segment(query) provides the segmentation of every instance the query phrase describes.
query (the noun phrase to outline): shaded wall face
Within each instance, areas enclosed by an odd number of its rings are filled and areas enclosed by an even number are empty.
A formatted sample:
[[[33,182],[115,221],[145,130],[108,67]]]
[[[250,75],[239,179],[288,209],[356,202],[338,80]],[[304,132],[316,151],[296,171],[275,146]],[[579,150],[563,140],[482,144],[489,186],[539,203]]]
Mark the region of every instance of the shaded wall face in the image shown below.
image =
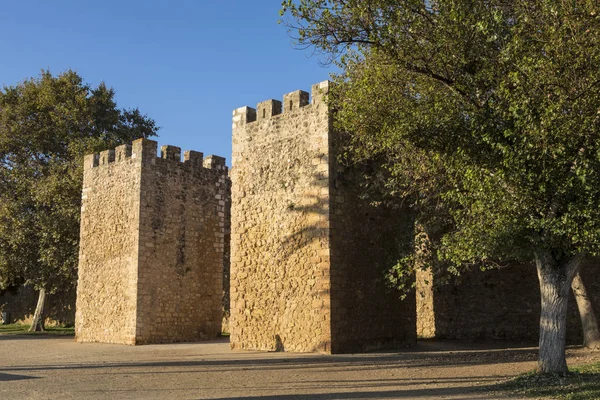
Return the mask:
[[[137,286],[137,259],[138,249],[137,232],[139,224],[140,172],[142,165],[133,158],[106,165],[85,168],[83,186],[77,297],[76,314],[76,340],[82,342],[135,343],[135,325]]]
[[[331,181],[331,285],[332,351],[337,353],[366,351],[384,348],[391,348],[414,343],[416,339],[415,329],[416,317],[414,292],[401,301],[400,292],[388,285],[386,273],[399,259],[403,247],[409,246],[413,230],[413,221],[409,213],[403,209],[371,204],[370,200],[361,198],[361,172],[358,167],[344,168],[333,157]]]
[[[419,329],[425,330],[430,327],[421,324],[430,318],[435,320],[435,337],[449,339],[522,341],[536,343],[539,338],[540,300],[539,285],[536,270],[533,265],[514,265],[500,270],[480,271],[476,270],[464,274],[460,277],[451,279],[448,284],[426,288],[422,287],[416,289],[430,292],[431,308],[419,310],[427,314],[433,309],[433,314],[421,315]],[[600,309],[600,284],[598,278],[597,260],[593,260],[582,266],[582,277],[591,296],[596,312]],[[567,327],[567,343],[580,344],[582,339],[581,324],[574,297],[570,294]]]
[[[448,284],[433,288],[433,295],[435,318],[436,337],[452,339],[474,339],[485,340],[500,339],[520,341],[536,340],[539,330],[539,314],[540,306],[538,281],[535,268],[531,266],[515,266],[499,270],[482,271],[476,270],[464,274],[458,278],[451,279]]]
[[[258,121],[245,122],[246,114],[234,116],[233,146],[231,236],[231,297],[230,340],[232,348],[245,349],[330,352],[329,285],[328,134],[329,124],[327,106],[322,102],[298,108],[297,103],[280,115],[263,114],[264,108],[258,107]]]
[[[227,184],[226,168],[212,169],[183,165],[177,161],[158,158],[153,164],[146,165],[142,171],[141,212],[139,234],[139,256],[136,342],[140,344],[214,339],[221,333],[223,282],[224,219]]]
[[[597,318],[600,318],[600,257],[594,257],[596,258],[591,258],[585,261],[581,267],[580,274],[594,308]],[[577,343],[581,343],[583,337],[581,333],[579,337],[574,335],[578,334],[570,329],[567,335],[567,340],[572,343],[577,339]],[[569,325],[575,326],[575,323],[571,323],[572,320],[577,319],[578,323],[581,323],[578,313],[570,312],[568,321]],[[575,304],[573,297],[570,300],[570,307]],[[577,328],[581,327],[578,324]],[[576,332],[581,332],[581,329]],[[573,340],[570,338],[577,338]]]

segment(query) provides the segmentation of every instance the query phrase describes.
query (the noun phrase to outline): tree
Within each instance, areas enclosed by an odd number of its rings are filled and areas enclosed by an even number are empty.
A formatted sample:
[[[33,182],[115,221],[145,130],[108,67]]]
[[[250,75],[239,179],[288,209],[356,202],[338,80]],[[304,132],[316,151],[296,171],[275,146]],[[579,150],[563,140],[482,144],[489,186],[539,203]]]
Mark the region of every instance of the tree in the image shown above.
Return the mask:
[[[583,335],[583,345],[588,348],[593,349],[600,349],[600,330],[598,322],[591,299],[589,297],[587,290],[579,273],[574,276],[571,286],[578,308],[582,325]]]
[[[600,252],[600,26],[597,2],[582,0],[443,0],[435,1],[403,0],[301,0],[284,2],[282,12],[292,16],[300,44],[314,46],[340,63],[344,71],[331,98],[340,128],[352,133],[348,149],[369,156],[386,157],[390,160],[408,158],[399,154],[408,147],[441,166],[442,185],[436,186],[438,174],[424,175],[413,184],[441,188],[432,197],[443,200],[452,219],[453,229],[441,237],[438,253],[441,258],[456,265],[493,263],[497,260],[534,261],[538,274],[541,296],[539,373],[566,373],[565,346],[567,301],[569,288],[583,258]],[[403,168],[388,162],[391,177]]]
[[[83,155],[130,142],[137,138],[155,135],[158,129],[153,120],[143,115],[137,110],[119,110],[114,101],[114,91],[103,83],[94,88],[84,83],[77,73],[68,71],[56,76],[45,70],[38,78],[32,78],[0,91],[0,285],[21,284],[33,286],[40,294],[31,330],[43,329],[43,312],[46,295],[66,287],[75,285],[78,254],[82,164]]]

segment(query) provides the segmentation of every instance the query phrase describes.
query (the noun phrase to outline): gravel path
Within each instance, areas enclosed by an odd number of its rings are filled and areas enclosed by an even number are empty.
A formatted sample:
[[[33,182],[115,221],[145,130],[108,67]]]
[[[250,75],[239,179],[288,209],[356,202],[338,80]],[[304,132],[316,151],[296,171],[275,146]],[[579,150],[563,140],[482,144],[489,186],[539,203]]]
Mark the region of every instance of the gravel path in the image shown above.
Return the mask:
[[[493,349],[488,345],[471,345],[453,342],[425,342],[403,352],[326,356],[328,355],[230,351],[226,340],[203,343],[132,346],[101,344],[78,344],[70,337],[0,335],[0,399],[317,399],[502,399],[508,397],[494,390],[494,385],[518,374],[535,368],[536,348]],[[570,349],[569,363],[586,363],[598,358],[597,354],[590,356],[584,349]]]

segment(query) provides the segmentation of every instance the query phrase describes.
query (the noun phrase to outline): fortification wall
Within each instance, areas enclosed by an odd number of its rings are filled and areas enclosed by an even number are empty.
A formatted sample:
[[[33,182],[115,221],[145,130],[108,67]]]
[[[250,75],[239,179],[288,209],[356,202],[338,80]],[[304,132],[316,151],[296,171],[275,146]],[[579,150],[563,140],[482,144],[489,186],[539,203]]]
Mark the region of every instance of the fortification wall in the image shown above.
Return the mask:
[[[283,103],[273,100],[259,103],[256,110],[248,107],[236,109],[233,116],[231,307],[230,334],[232,348],[295,351],[344,352],[370,349],[414,340],[414,305],[401,305],[398,297],[387,290],[382,270],[383,260],[391,250],[382,238],[389,230],[380,226],[390,213],[374,210],[366,203],[357,204],[356,183],[343,180],[351,173],[337,168],[335,134],[332,129],[331,113],[324,99],[329,87],[327,81],[313,86],[311,104],[307,92],[297,91],[284,95]],[[386,220],[395,223],[403,218]]]
[[[187,152],[185,164],[181,164],[181,149],[171,146],[162,146],[162,158],[155,158],[153,163],[142,169],[141,211],[140,215],[138,289],[136,343],[140,344],[215,339],[221,331],[223,284],[224,223],[227,173],[224,158],[211,156],[202,161],[202,153]],[[147,140],[148,152],[156,154],[156,143]]]
[[[536,343],[539,337],[540,300],[539,285],[535,267],[531,265],[514,265],[500,270],[472,271],[451,279],[447,284],[438,286],[429,284],[418,287],[417,291],[424,291],[427,301],[427,308],[420,309],[418,331],[426,337],[435,337],[445,339],[522,341]],[[591,260],[583,266],[581,273],[596,311],[600,310],[600,285],[597,270],[592,264],[599,260]],[[567,342],[580,345],[582,338],[581,323],[574,297],[570,294],[567,327]]]
[[[520,341],[536,340],[539,330],[540,299],[536,272],[534,266],[512,266],[502,270],[474,271],[468,272],[459,277],[453,277],[447,284],[432,288],[433,310],[435,314],[435,338],[491,340],[498,339]]]
[[[224,231],[223,268],[223,272],[222,276],[223,286],[222,307],[223,311],[221,329],[221,333],[229,333],[230,300],[230,266],[231,262],[230,258],[231,254],[231,250],[230,246],[231,242],[231,181],[228,176],[226,183],[225,210],[225,217],[224,221],[225,227]]]
[[[137,344],[213,339],[220,333],[223,288],[222,281],[223,267],[225,198],[227,190],[227,171],[223,157],[208,156],[204,161],[202,153],[187,151],[182,164],[180,148],[164,145],[158,159],[156,142],[140,138],[130,146],[120,146],[115,150],[85,157],[76,329],[76,340]]]

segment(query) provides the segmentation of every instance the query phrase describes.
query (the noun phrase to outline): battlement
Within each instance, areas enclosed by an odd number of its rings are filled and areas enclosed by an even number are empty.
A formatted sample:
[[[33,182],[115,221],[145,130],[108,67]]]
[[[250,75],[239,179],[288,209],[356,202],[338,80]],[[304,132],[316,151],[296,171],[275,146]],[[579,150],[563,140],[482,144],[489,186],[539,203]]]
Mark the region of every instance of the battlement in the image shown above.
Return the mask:
[[[324,81],[313,85],[312,84],[310,97],[313,99],[309,102],[309,93],[301,90],[300,89],[283,95],[283,102],[278,100],[271,99],[258,103],[256,108],[246,106],[238,108],[233,111],[232,124],[232,129],[240,128],[248,124],[268,119],[283,114],[288,114],[308,106],[323,103],[326,95],[332,83],[328,81]]]
[[[96,154],[89,154],[84,157],[84,169],[88,169],[126,161],[126,160],[137,159],[143,163],[156,164],[158,160],[164,160],[200,168],[226,171],[226,165],[225,158],[213,155],[210,155],[205,158],[202,152],[190,150],[184,152],[183,163],[181,159],[181,148],[169,145],[163,145],[160,149],[160,156],[157,155],[158,143],[155,141],[147,139],[139,139],[134,141],[131,145],[126,144],[118,146],[113,150],[106,150]]]

